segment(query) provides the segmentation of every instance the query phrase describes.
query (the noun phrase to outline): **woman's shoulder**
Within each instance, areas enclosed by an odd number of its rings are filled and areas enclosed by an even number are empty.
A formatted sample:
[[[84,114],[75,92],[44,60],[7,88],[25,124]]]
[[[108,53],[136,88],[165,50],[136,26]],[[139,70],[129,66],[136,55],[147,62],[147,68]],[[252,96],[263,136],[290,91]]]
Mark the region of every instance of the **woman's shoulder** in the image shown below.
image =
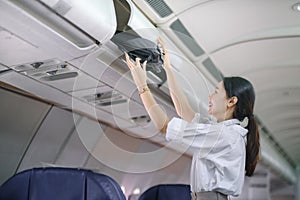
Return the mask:
[[[233,120],[228,120],[223,122],[225,130],[224,133],[225,131],[224,137],[232,138],[234,140],[241,139],[245,139],[247,135],[248,131],[248,130],[240,125],[240,121],[236,119],[231,119]]]
[[[195,113],[195,115],[191,122],[194,123],[212,124],[215,124],[217,122],[215,118],[207,114],[203,114],[198,112],[199,113]]]

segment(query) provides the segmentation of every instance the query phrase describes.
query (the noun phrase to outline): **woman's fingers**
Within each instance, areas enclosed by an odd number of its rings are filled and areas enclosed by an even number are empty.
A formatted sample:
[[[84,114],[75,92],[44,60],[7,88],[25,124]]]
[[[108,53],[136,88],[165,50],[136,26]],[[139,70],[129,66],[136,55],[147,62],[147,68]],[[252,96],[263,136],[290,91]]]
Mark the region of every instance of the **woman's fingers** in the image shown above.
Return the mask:
[[[164,46],[164,43],[161,37],[159,35],[158,39],[158,43],[163,46]]]
[[[165,43],[164,42],[160,36],[158,38],[158,42],[161,46],[163,50],[166,49]]]
[[[164,61],[164,62],[163,66],[166,67],[170,67],[170,60],[168,52],[168,49],[167,49],[165,44],[161,37],[158,37],[158,44],[160,44],[162,49],[162,53]]]
[[[125,51],[125,56],[128,67],[131,69],[134,65],[131,61],[129,56]]]
[[[141,59],[140,58],[136,58],[136,67],[140,67],[140,61]]]
[[[140,58],[136,58],[136,59],[135,63],[132,62],[128,54],[125,52],[125,56],[127,64],[130,69],[132,69],[136,67],[141,67],[140,60],[141,60]],[[143,64],[143,68],[144,70],[146,66],[146,62],[147,62],[146,60]]]
[[[146,67],[147,61],[144,61],[142,65],[143,70],[146,71]]]
[[[166,53],[168,53],[167,49],[164,42],[160,36],[159,35],[157,42],[158,40],[158,44],[160,44],[162,49],[162,53],[164,57]]]

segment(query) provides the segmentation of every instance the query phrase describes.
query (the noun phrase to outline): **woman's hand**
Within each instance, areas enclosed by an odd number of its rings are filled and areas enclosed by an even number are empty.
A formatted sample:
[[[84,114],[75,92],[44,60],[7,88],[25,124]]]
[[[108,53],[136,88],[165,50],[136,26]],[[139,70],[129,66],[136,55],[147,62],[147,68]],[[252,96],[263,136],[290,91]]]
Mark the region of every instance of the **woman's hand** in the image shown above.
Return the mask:
[[[134,81],[136,85],[139,90],[144,87],[147,86],[147,81],[146,83],[147,78],[146,73],[146,65],[147,61],[144,62],[141,68],[140,60],[141,60],[140,58],[136,58],[135,64],[132,62],[128,54],[126,53],[125,52],[126,61],[128,66],[130,70]]]
[[[158,44],[160,44],[162,48],[163,53],[162,51],[164,62],[164,67],[167,68],[171,68],[170,59],[168,51],[164,42],[160,36],[158,39]]]

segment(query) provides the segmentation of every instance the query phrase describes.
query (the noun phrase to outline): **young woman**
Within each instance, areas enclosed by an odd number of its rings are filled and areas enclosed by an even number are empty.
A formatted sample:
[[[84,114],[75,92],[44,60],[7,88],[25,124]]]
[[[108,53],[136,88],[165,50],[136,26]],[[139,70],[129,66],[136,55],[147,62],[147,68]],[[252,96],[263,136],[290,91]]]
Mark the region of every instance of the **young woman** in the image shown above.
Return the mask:
[[[164,68],[167,74],[169,88],[171,97],[174,103],[177,114],[182,118],[174,118],[170,120],[166,114],[156,102],[147,86],[146,79],[146,61],[141,66],[139,57],[133,63],[127,54],[125,54],[127,63],[140,94],[143,103],[151,119],[155,125],[161,132],[166,133],[166,139],[180,142],[192,146],[194,150],[191,168],[191,192],[192,199],[202,200],[227,199],[227,195],[238,196],[241,192],[244,181],[244,175],[251,176],[254,171],[259,158],[259,153],[260,147],[257,123],[253,115],[253,110],[255,98],[255,94],[252,84],[248,81],[240,77],[227,77],[217,85],[216,89],[209,97],[209,106],[208,113],[217,120],[213,120],[193,111],[179,85],[175,78],[170,62],[168,51],[163,41],[160,38],[158,41],[162,48],[164,59]]]

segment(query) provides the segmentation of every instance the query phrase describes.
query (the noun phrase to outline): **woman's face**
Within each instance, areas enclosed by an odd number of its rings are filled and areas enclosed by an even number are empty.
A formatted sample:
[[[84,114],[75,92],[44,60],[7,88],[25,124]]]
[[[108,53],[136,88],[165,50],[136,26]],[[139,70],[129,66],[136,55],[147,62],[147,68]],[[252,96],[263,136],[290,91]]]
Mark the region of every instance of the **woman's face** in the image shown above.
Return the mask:
[[[209,96],[209,108],[208,112],[209,114],[214,116],[217,120],[218,121],[224,121],[226,118],[227,102],[228,102],[226,93],[223,82],[222,80],[216,87],[214,92]]]

